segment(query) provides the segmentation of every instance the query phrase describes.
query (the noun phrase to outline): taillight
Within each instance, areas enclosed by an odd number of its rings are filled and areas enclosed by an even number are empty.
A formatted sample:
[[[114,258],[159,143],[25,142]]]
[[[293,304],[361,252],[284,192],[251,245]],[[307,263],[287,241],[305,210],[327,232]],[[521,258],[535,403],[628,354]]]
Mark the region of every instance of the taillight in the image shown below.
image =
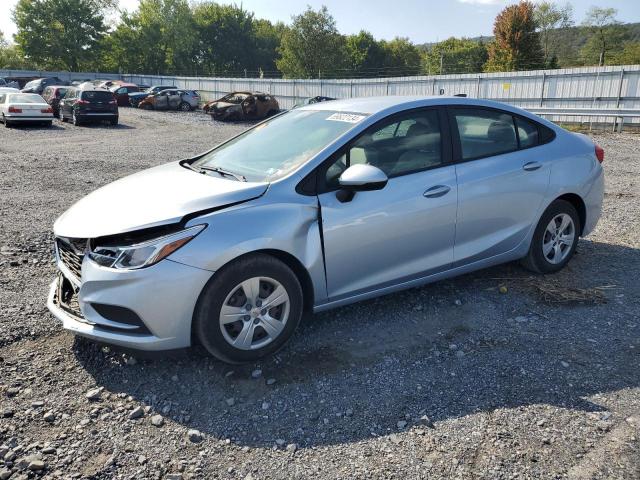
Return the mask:
[[[10,113],[22,113],[22,110],[23,109],[12,106],[9,106],[8,111]]]
[[[51,107],[45,109],[41,109],[41,113],[53,113],[53,111]]]
[[[595,154],[599,163],[602,163],[604,161],[604,157],[605,153],[604,154],[604,149],[597,144],[595,144]]]

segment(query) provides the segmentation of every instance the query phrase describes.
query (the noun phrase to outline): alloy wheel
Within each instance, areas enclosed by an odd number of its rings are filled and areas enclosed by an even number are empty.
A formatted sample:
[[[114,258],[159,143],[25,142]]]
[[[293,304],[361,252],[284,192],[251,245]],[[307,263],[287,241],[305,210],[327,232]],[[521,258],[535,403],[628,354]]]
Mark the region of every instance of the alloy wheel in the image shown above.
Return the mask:
[[[575,225],[571,217],[565,213],[560,213],[551,219],[544,233],[542,241],[542,251],[545,258],[550,264],[559,264],[567,257],[572,247],[576,237]]]
[[[235,286],[224,300],[219,316],[219,324],[224,338],[233,347],[242,350],[252,350],[264,347],[274,341],[284,329],[290,313],[290,301],[288,293],[281,283],[269,277],[252,277]]]

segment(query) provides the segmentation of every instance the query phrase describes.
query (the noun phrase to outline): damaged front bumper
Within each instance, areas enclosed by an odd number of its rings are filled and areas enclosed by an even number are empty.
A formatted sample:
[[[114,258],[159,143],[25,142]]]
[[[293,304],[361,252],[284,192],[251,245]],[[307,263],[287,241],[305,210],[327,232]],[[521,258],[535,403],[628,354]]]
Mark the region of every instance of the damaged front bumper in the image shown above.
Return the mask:
[[[64,328],[78,335],[98,341],[133,349],[152,351],[183,348],[191,345],[191,324],[194,306],[202,289],[211,276],[212,272],[188,266],[166,259],[151,267],[132,271],[120,271],[100,266],[85,258],[82,264],[82,280],[79,285],[61,273],[51,284],[47,304],[49,310],[62,323]]]

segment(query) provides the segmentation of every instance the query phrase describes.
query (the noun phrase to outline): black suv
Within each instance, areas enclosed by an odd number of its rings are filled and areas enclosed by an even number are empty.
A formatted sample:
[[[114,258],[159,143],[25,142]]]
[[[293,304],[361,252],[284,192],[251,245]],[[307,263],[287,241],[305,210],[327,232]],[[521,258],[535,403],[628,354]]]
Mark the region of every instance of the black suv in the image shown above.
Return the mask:
[[[117,125],[119,116],[117,101],[113,94],[107,90],[99,88],[87,88],[83,89],[74,87],[70,87],[64,97],[60,100],[59,107],[59,119],[64,122],[70,118],[74,125],[79,125],[84,122],[91,121],[108,121],[113,125]]]
[[[65,86],[69,83],[61,80],[57,77],[50,77],[46,78],[42,78],[33,80],[29,82],[20,90],[24,93],[36,93],[40,95],[42,94],[44,89],[48,86],[55,85]]]

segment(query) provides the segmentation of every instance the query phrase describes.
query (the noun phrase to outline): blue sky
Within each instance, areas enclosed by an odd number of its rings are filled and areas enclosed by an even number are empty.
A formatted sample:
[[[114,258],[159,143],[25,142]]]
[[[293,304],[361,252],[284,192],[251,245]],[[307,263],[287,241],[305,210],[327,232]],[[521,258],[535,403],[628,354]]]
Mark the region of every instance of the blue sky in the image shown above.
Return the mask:
[[[415,44],[440,40],[453,36],[474,36],[491,34],[493,21],[498,12],[506,5],[517,1],[501,0],[302,0],[256,0],[228,1],[222,0],[218,3],[241,3],[248,10],[255,12],[256,16],[274,21],[280,20],[288,23],[292,15],[302,12],[308,4],[315,8],[326,5],[336,20],[339,30],[343,33],[355,33],[362,29],[368,30],[378,38],[390,39],[396,36],[409,37]],[[613,7],[618,9],[618,19],[625,22],[640,22],[640,0],[573,0],[576,23],[580,23],[589,7],[594,4],[603,7]],[[15,33],[15,27],[10,20],[10,11],[18,0],[0,0],[0,29],[7,34]],[[132,10],[136,7],[138,0],[120,0],[121,7]]]

